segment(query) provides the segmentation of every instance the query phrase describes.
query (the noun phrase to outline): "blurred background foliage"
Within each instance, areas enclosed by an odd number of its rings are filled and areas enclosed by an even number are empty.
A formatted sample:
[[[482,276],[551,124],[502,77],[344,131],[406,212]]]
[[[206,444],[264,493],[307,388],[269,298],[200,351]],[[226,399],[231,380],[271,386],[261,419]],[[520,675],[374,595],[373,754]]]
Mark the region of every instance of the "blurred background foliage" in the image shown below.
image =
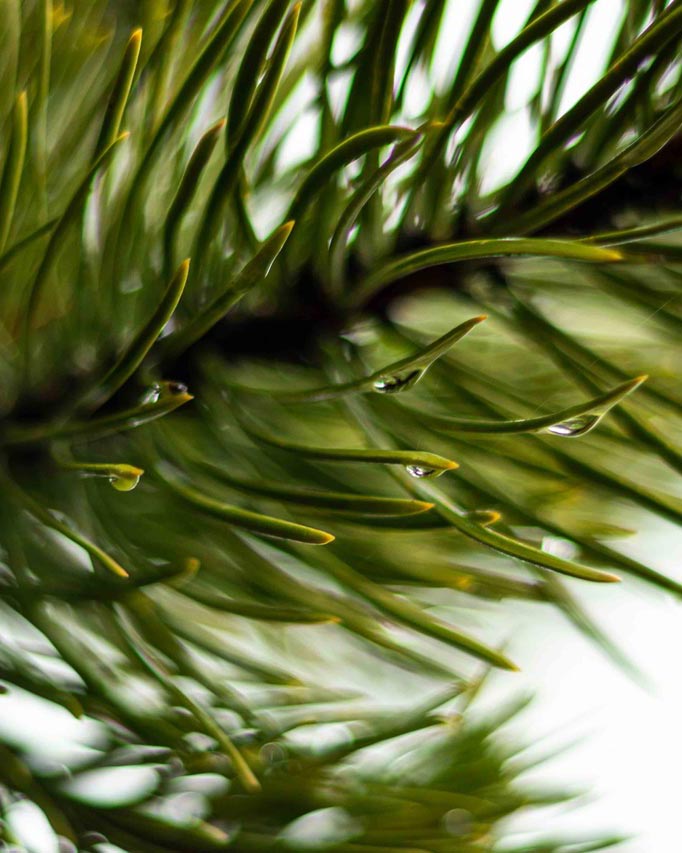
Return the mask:
[[[633,0],[623,6],[598,75],[581,91],[573,86],[603,0],[522,3],[385,0],[67,2],[0,0],[0,298],[1,526],[0,699],[18,711],[0,726],[1,834],[7,846],[20,844],[28,824],[50,849],[196,850],[493,851],[504,837],[504,819],[530,805],[563,801],[571,791],[535,791],[523,782],[525,744],[505,742],[498,733],[527,701],[513,697],[493,713],[477,713],[475,701],[491,667],[512,670],[501,613],[519,600],[557,609],[633,676],[634,668],[580,601],[588,583],[651,584],[679,596],[682,580],[638,544],[636,527],[678,525],[682,519],[680,351],[680,57],[682,2]],[[515,849],[579,853],[615,846],[620,839],[547,839]],[[36,723],[46,702],[62,745],[46,746]],[[501,7],[513,22],[499,38]]]

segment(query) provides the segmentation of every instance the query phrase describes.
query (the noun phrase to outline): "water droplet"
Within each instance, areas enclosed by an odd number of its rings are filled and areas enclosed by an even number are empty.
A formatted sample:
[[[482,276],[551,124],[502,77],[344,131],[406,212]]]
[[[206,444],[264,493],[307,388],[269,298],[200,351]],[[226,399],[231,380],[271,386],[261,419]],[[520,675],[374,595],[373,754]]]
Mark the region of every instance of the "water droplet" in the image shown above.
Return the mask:
[[[473,822],[471,813],[464,809],[456,808],[448,811],[443,817],[444,828],[448,834],[461,837],[469,835],[473,830]]]
[[[155,383],[148,388],[141,398],[142,405],[151,405],[157,403],[163,398],[180,395],[187,394],[188,388],[184,383],[176,381],[165,381]]]
[[[141,399],[141,403],[144,405],[157,403],[160,397],[163,389],[161,383],[155,383],[146,390]]]
[[[387,394],[400,392],[408,390],[414,386],[424,374],[425,369],[421,368],[417,368],[400,373],[389,375],[382,375],[373,382],[373,390],[379,393]]]
[[[425,466],[415,465],[408,465],[406,468],[407,473],[411,476],[418,479],[429,478],[440,476],[443,472],[443,470]]]
[[[140,480],[141,474],[131,474],[116,474],[109,477],[109,482],[114,489],[123,492],[131,491],[137,486]]]
[[[579,437],[591,431],[599,422],[602,416],[595,414],[584,414],[549,426],[546,431],[554,435],[565,437]]]
[[[287,755],[286,751],[280,744],[274,743],[266,743],[261,748],[259,752],[259,758],[263,764],[272,765],[286,761]]]

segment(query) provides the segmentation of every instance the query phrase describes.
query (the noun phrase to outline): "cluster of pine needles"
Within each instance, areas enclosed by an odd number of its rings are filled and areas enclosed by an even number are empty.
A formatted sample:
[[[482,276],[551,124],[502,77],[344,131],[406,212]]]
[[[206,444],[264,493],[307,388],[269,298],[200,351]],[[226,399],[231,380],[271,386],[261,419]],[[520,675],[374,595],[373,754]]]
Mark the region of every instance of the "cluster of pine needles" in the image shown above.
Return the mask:
[[[570,793],[531,790],[522,777],[533,759],[496,735],[526,699],[481,714],[474,703],[491,669],[517,670],[506,643],[516,602],[556,608],[624,668],[633,668],[580,601],[589,583],[650,585],[679,596],[682,586],[655,548],[629,547],[637,531],[682,523],[682,392],[679,384],[682,277],[680,127],[682,116],[682,1],[636,0],[625,3],[606,54],[604,72],[571,101],[568,95],[602,0],[520,3],[431,0],[142,0],[1,0],[0,20],[0,705],[40,707],[87,724],[92,739],[67,762],[48,760],[30,726],[0,727],[0,839],[20,845],[19,816],[28,812],[62,850],[191,851],[335,850],[339,853],[530,851],[585,853],[618,844],[618,839],[553,839],[516,847],[503,829],[520,809],[563,801]],[[491,151],[516,144],[504,134],[514,108],[525,114],[532,140],[515,173],[490,186]],[[496,21],[509,6],[528,6],[514,33],[500,43]],[[522,107],[511,107],[521,70],[528,92]]]

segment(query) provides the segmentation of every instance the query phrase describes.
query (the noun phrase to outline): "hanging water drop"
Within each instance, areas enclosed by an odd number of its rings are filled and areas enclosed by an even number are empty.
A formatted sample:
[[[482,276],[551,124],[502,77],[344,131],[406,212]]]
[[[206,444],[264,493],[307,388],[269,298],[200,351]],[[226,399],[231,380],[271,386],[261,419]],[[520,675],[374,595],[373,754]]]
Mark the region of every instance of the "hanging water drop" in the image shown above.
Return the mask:
[[[408,390],[414,386],[424,374],[425,368],[418,368],[396,374],[379,376],[373,383],[373,390],[379,393],[387,394],[396,393]]]
[[[145,470],[127,463],[98,463],[74,460],[60,463],[67,470],[76,471],[81,477],[90,478],[102,478],[107,480],[112,487],[118,491],[125,492],[133,490],[138,484]]]
[[[129,472],[112,474],[108,479],[111,486],[118,491],[125,492],[131,491],[138,485],[143,472],[139,469],[133,469],[138,473]]]
[[[146,405],[156,404],[162,400],[177,396],[186,395],[188,391],[187,387],[184,383],[176,381],[163,381],[152,384],[143,395],[141,399],[141,404]]]
[[[125,492],[133,490],[138,484],[141,477],[144,473],[143,469],[127,464],[116,464],[108,467],[106,474],[108,480],[111,486],[118,491]]]
[[[157,403],[162,393],[163,388],[160,383],[155,383],[146,390],[141,399],[141,404],[145,405]]]
[[[554,435],[565,437],[578,437],[584,435],[589,432],[598,424],[601,419],[602,415],[594,414],[584,414],[582,415],[559,422],[547,427],[546,431]]]
[[[419,465],[407,465],[406,468],[407,473],[411,476],[419,479],[430,478],[440,476],[443,472],[443,470]]]

